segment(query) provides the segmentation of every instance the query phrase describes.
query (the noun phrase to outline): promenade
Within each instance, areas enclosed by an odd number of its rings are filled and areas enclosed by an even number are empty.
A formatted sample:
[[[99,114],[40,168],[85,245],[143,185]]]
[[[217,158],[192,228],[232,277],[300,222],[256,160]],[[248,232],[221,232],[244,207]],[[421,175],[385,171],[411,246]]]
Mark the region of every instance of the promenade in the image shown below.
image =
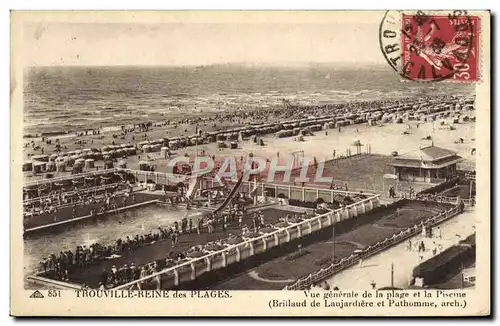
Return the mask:
[[[377,288],[385,287],[391,285],[391,264],[394,264],[394,286],[400,288],[408,288],[410,278],[414,267],[424,260],[426,260],[432,256],[432,249],[435,243],[440,247],[442,251],[458,243],[459,239],[463,239],[474,232],[474,227],[477,222],[476,213],[474,210],[467,210],[461,214],[439,225],[441,229],[442,239],[432,238],[425,238],[419,235],[411,239],[414,249],[408,252],[408,241],[404,242],[365,260],[360,265],[356,265],[341,272],[326,281],[332,288],[335,286],[342,290],[368,290],[372,288],[371,283],[374,282]],[[427,251],[419,253],[416,248],[415,244],[423,240]]]

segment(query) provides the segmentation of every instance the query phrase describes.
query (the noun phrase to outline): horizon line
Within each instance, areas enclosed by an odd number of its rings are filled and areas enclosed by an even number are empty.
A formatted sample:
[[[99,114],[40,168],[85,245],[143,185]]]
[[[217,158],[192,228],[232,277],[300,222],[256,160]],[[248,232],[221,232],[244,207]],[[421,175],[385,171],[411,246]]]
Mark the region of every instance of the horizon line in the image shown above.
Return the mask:
[[[247,66],[256,67],[260,66],[265,67],[288,68],[303,67],[313,66],[317,65],[342,67],[343,68],[350,65],[354,67],[351,68],[371,66],[372,67],[380,67],[384,66],[384,63],[378,62],[357,62],[353,63],[345,62],[288,62],[284,63],[270,62],[241,62],[235,61],[233,62],[210,63],[206,64],[112,64],[108,65],[100,64],[79,65],[75,64],[51,65],[35,65],[25,66],[25,68],[76,68],[80,67],[84,68],[93,67],[135,67],[139,68],[146,67],[155,67],[178,68],[188,67],[201,68],[205,68],[219,66]]]

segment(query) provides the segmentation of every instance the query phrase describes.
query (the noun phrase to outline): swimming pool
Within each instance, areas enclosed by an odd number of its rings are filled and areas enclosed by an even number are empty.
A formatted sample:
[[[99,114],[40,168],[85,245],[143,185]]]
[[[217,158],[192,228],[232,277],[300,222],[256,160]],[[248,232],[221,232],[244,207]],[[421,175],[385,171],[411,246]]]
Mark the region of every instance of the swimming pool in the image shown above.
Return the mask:
[[[161,226],[166,227],[183,218],[188,214],[195,224],[200,214],[195,214],[195,209],[188,210],[184,207],[174,207],[168,204],[163,204],[155,203],[146,206],[135,208],[125,211],[113,214],[94,220],[86,220],[76,224],[70,224],[38,232],[34,234],[27,235],[24,240],[24,259],[25,275],[32,274],[35,270],[40,268],[40,262],[42,258],[47,256],[52,253],[58,255],[59,251],[70,250],[74,251],[78,245],[88,245],[94,242],[99,242],[103,244],[114,244],[116,240],[121,237],[132,236],[144,234]]]

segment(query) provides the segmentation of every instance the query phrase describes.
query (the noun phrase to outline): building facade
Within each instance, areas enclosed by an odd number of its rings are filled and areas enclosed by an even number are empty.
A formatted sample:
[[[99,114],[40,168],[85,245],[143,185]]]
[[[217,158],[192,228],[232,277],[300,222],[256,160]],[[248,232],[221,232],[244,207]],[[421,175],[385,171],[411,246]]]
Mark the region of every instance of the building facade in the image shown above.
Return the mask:
[[[399,180],[406,181],[419,182],[440,183],[455,175],[457,170],[457,164],[464,159],[454,152],[450,150],[431,145],[396,157],[391,164],[394,168],[394,174],[397,175]]]

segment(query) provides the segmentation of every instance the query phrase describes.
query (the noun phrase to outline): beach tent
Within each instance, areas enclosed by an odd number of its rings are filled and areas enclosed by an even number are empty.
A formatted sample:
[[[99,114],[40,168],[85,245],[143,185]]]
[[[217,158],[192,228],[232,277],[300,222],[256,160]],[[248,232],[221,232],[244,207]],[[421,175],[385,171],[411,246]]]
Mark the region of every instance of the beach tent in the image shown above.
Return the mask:
[[[83,166],[81,165],[77,165],[73,166],[72,170],[72,174],[81,174],[83,171]]]
[[[139,170],[144,171],[145,171],[149,170],[149,166],[147,162],[143,161],[140,161],[139,164]]]
[[[315,124],[317,125],[312,125],[311,128],[312,131],[318,131],[322,130],[322,125],[320,124]]]
[[[96,152],[92,154],[91,157],[92,158],[95,160],[102,160],[103,156],[101,152]]]
[[[31,161],[27,161],[25,162],[24,162],[22,166],[22,170],[23,172],[32,171],[33,169],[33,162]]]
[[[51,154],[49,158],[49,161],[55,161],[57,159],[58,155],[59,154],[54,154],[56,153],[52,154]]]
[[[91,158],[85,160],[85,168],[90,169],[94,168],[94,159],[89,159]]]
[[[142,149],[143,153],[150,153],[151,151],[151,146],[149,145],[146,145],[142,146]]]
[[[85,162],[85,159],[81,158],[75,160],[75,165],[81,165],[83,166]]]
[[[55,162],[51,161],[46,164],[46,172],[54,172],[56,170],[56,166]]]
[[[56,171],[59,172],[65,172],[66,166],[67,165],[63,162],[57,162],[56,165]]]
[[[67,166],[73,166],[75,161],[75,160],[68,156],[64,158],[64,161]]]
[[[138,150],[134,147],[130,147],[126,148],[126,151],[127,155],[136,155],[137,151]]]
[[[218,134],[217,137],[217,141],[223,141],[227,139],[227,138],[226,134]]]
[[[126,156],[126,151],[124,149],[120,148],[115,150],[115,155],[113,156],[117,157],[121,157]]]
[[[127,168],[127,162],[123,160],[119,161],[117,164],[118,168]]]
[[[286,133],[287,132],[283,130],[281,131],[276,132],[275,136],[278,138],[283,138],[287,136]]]
[[[172,150],[175,150],[179,148],[179,144],[177,140],[172,140],[174,141],[170,141],[169,146]]]
[[[41,173],[45,171],[46,169],[46,163],[44,162],[37,161],[33,163],[33,172],[36,173]]]
[[[104,168],[107,169],[112,169],[113,167],[113,162],[109,160],[108,160],[104,162]]]
[[[40,162],[48,162],[49,160],[49,156],[47,155],[34,155],[36,156],[32,156],[32,160]]]

